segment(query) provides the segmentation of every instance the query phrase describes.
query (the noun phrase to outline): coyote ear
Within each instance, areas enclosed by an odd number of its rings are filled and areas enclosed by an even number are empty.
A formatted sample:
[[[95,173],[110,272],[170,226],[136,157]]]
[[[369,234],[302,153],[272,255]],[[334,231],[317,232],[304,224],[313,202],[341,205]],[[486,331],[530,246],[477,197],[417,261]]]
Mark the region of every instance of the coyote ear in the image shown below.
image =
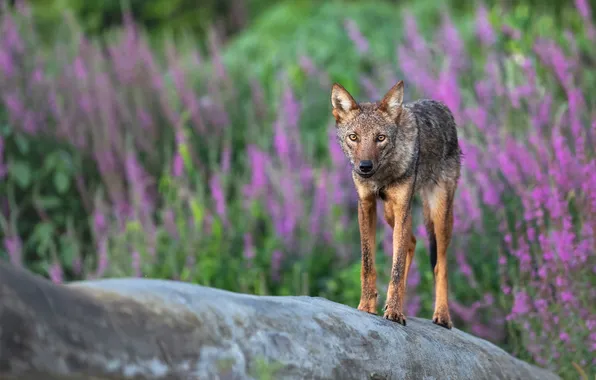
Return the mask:
[[[395,120],[400,114],[402,109],[403,98],[404,90],[404,85],[402,80],[401,80],[391,88],[386,94],[380,103],[379,108],[380,110],[389,114],[391,118]]]
[[[350,116],[353,112],[359,110],[359,107],[357,103],[348,91],[341,85],[337,83],[334,83],[331,94],[331,100],[333,108],[333,114],[337,122],[344,120]]]

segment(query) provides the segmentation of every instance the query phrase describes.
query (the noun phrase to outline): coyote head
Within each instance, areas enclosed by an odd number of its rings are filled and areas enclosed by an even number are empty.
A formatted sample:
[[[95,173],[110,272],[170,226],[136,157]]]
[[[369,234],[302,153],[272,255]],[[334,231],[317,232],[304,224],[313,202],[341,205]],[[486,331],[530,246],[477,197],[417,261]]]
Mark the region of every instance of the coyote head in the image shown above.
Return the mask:
[[[404,89],[403,81],[399,81],[386,94],[380,102],[371,103],[367,102],[357,103],[351,95],[344,87],[337,83],[332,86],[331,100],[333,109],[332,113],[335,118],[337,135],[342,149],[352,165],[353,171],[362,178],[371,178],[384,166],[396,165],[412,151],[415,137],[410,119],[402,106]]]

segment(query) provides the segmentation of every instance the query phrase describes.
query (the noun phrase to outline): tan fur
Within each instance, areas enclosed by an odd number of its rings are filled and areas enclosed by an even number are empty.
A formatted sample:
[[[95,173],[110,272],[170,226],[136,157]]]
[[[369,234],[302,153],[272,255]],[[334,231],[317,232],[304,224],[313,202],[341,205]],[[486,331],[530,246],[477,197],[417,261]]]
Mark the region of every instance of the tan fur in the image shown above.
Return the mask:
[[[417,241],[413,233],[411,235],[410,245],[407,252],[406,263],[404,279],[404,282],[407,289],[407,281],[410,268],[412,262],[414,257],[416,245]]]
[[[376,198],[374,193],[366,186],[359,186],[359,182],[355,182],[357,191],[359,196],[358,209],[358,216],[361,241],[361,251],[362,255],[361,270],[361,297],[358,309],[364,311],[374,314],[377,314],[377,298],[375,257],[376,243],[376,222],[377,218],[376,209]]]
[[[409,269],[414,256],[416,241],[412,231],[412,223],[408,199],[411,192],[412,183],[387,188],[383,203],[385,220],[393,228],[393,262],[384,316],[389,319],[405,324],[405,317],[402,312]],[[361,299],[357,309],[376,314],[377,303],[376,272],[374,261],[375,257],[376,201],[374,194],[374,189],[361,182],[358,177],[354,177],[354,181],[359,197],[359,212],[358,217],[361,236],[362,260],[361,282],[362,286]]]
[[[393,256],[391,274],[391,278],[389,284],[384,314],[385,318],[390,319],[405,325],[406,321],[403,311],[403,303],[405,299],[405,293],[406,285],[405,278],[408,252],[411,248],[412,236],[412,222],[409,204],[412,191],[413,181],[409,181],[399,185],[388,186],[384,192],[384,201],[385,219],[393,229]]]

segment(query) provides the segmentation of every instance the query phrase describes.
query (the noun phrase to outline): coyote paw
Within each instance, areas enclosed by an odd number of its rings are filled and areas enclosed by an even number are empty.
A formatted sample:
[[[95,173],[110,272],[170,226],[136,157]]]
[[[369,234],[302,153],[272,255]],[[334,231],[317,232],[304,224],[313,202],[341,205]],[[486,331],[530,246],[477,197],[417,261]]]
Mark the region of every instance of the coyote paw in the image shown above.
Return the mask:
[[[376,315],[377,313],[377,309],[376,300],[377,299],[374,298],[370,299],[361,299],[357,309],[361,311],[364,311],[368,313]]]
[[[448,312],[444,312],[438,311],[434,313],[432,321],[433,323],[446,328],[448,329],[452,329],[453,325],[449,314]]]
[[[384,318],[398,323],[404,326],[406,326],[406,319],[405,315],[401,312],[396,310],[396,309],[389,307],[386,305],[384,309],[385,310],[384,314]]]

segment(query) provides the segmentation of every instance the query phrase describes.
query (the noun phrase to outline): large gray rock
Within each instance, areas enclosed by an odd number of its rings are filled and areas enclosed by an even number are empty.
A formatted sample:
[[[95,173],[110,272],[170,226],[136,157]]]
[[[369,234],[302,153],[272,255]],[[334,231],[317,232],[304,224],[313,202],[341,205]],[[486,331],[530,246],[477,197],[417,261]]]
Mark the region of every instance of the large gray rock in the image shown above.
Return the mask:
[[[142,279],[112,279],[57,285],[23,270],[0,263],[0,377],[4,379],[226,379],[258,379],[261,363],[270,363],[270,379],[466,379],[474,380],[493,379],[547,380],[559,378],[551,373],[518,360],[494,345],[456,329],[450,330],[435,325],[429,320],[410,317],[406,327],[321,298],[303,297],[268,297],[239,294],[178,282]]]

